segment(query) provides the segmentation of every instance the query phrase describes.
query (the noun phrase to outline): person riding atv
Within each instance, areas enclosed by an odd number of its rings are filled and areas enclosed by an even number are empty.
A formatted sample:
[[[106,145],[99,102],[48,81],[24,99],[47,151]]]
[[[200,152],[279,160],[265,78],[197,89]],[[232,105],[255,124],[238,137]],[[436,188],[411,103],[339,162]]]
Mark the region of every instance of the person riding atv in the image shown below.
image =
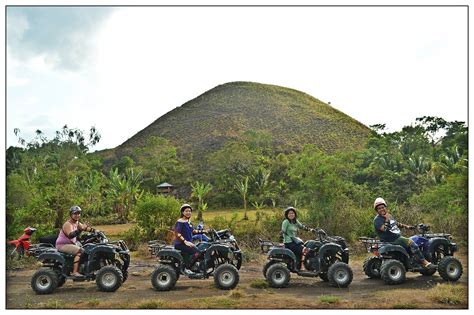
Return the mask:
[[[323,281],[327,281],[333,286],[343,288],[347,287],[352,281],[353,277],[353,272],[348,264],[349,258],[349,251],[343,238],[336,236],[328,236],[326,232],[321,229],[315,229],[306,227],[296,220],[296,210],[292,207],[285,209],[285,219],[282,224],[282,233],[284,237],[284,244],[274,244],[271,242],[259,240],[261,248],[270,247],[267,256],[267,261],[263,269],[263,274],[270,286],[277,288],[282,288],[288,285],[290,278],[290,273],[295,273],[300,276],[307,277],[320,277]],[[299,227],[314,233],[315,238],[304,242],[295,236]]]
[[[402,236],[399,227],[409,229],[413,229],[411,226],[397,222],[389,213],[387,209],[387,204],[383,198],[379,197],[374,202],[374,209],[377,213],[373,221],[376,232],[381,241],[401,246],[416,256],[423,268],[428,269],[436,269],[436,266],[427,261],[416,243],[411,239]]]
[[[175,226],[175,238],[173,242],[174,248],[169,246],[157,244],[157,248],[153,249],[152,253],[158,258],[159,262],[151,276],[151,281],[154,288],[159,291],[167,291],[172,289],[175,285],[180,275],[184,275],[192,279],[205,279],[213,276],[216,287],[220,289],[227,290],[235,288],[239,281],[238,269],[234,265],[234,261],[241,261],[241,254],[240,250],[234,250],[232,242],[216,242],[217,231],[211,230],[194,230],[190,220],[192,211],[192,207],[188,204],[183,204],[180,209],[181,216]],[[192,237],[193,233],[202,233],[205,232],[212,232],[212,242],[201,242],[196,245],[192,242]],[[154,242],[150,246],[155,247]]]
[[[77,205],[70,208],[69,212],[70,218],[64,223],[56,241],[56,247],[60,252],[71,255],[75,255],[74,260],[73,271],[71,276],[76,277],[83,277],[83,275],[77,271],[78,269],[80,257],[83,251],[77,242],[77,238],[82,231],[95,232],[95,229],[79,222],[81,215],[82,209]]]

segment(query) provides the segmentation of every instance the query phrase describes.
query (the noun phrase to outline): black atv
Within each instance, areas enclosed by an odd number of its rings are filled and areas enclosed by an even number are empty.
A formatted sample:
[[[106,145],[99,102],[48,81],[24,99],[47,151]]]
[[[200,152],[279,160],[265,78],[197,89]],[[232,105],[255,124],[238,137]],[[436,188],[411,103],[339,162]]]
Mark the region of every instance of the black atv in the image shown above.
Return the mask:
[[[463,271],[462,266],[459,260],[453,256],[457,249],[456,243],[451,242],[451,235],[443,233],[428,234],[430,227],[424,224],[418,224],[410,228],[419,234],[410,237],[418,246],[426,259],[432,263],[436,267],[432,268],[424,268],[413,255],[408,253],[406,249],[401,246],[382,242],[377,239],[364,237],[358,238],[366,247],[367,251],[374,255],[364,261],[363,269],[365,274],[370,278],[382,278],[386,284],[402,284],[405,280],[407,271],[414,272],[418,272],[426,276],[431,276],[437,271],[444,280],[451,281],[457,281],[461,276]]]
[[[74,260],[74,255],[70,255],[60,252],[55,249],[45,249],[38,257],[38,261],[42,262],[42,268],[34,273],[31,281],[31,285],[34,291],[38,294],[48,294],[53,292],[57,287],[61,287],[68,278],[74,281],[90,281],[95,280],[99,290],[106,292],[113,292],[117,290],[127,278],[130,259],[129,251],[125,243],[122,240],[109,242],[107,238],[103,232],[98,231],[87,235],[82,238],[84,245],[82,246],[83,252],[80,257],[78,270],[84,277],[77,277],[71,276]]]
[[[217,288],[225,290],[229,290],[235,288],[239,281],[239,276],[238,269],[232,264],[236,259],[236,254],[241,255],[240,251],[236,253],[233,251],[230,244],[226,243],[203,242],[196,246],[201,252],[196,262],[190,267],[191,256],[182,254],[181,252],[170,245],[163,245],[162,243],[154,242],[152,253],[159,259],[159,263],[151,275],[151,281],[154,288],[159,291],[167,291],[172,289],[175,285],[181,274],[191,279],[206,279],[212,276],[214,277],[214,282]]]
[[[235,238],[230,229],[218,230],[210,229],[209,232],[208,242],[202,240],[195,242],[195,243],[200,250],[204,250],[205,248],[209,247],[209,244],[223,244],[229,247],[233,254],[232,259],[230,263],[235,266],[239,271],[242,264],[242,254],[237,242]]]
[[[284,248],[284,244],[277,244],[267,241],[259,240],[263,252],[268,247],[268,260],[263,269],[263,274],[271,287],[280,288],[288,286],[290,278],[290,272],[306,277],[318,277],[336,287],[345,288],[352,282],[353,276],[353,272],[348,264],[349,258],[349,250],[346,245],[344,238],[337,236],[328,236],[323,229],[311,230],[314,231],[316,240],[309,240],[304,243],[304,249],[305,253],[303,263],[306,270],[300,270],[295,254],[291,250]]]

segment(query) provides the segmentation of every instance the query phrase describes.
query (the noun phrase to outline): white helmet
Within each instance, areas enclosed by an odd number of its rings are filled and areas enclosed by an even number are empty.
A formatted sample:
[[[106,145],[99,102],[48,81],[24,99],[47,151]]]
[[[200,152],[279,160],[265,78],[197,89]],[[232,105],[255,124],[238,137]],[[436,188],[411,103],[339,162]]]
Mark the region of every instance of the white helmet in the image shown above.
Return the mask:
[[[374,207],[375,211],[377,207],[378,206],[382,204],[386,207],[387,207],[387,205],[384,199],[380,197],[378,197],[374,202]]]

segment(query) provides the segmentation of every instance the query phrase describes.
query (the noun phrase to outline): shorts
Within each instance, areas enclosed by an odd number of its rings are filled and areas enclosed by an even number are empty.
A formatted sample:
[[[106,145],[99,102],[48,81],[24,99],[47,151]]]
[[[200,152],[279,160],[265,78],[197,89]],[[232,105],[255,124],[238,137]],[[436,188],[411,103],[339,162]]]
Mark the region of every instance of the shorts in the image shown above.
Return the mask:
[[[80,250],[81,252],[81,247],[78,246],[73,244],[66,244],[62,246],[57,250],[63,253],[65,253],[71,255],[76,255]]]

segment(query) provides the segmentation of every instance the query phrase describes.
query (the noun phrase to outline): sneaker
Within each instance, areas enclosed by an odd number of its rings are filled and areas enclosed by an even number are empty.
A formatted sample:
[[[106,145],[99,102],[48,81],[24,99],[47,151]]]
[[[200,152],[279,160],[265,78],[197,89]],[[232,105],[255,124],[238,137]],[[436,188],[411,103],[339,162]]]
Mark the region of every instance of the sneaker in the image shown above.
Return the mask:
[[[84,276],[84,275],[78,272],[73,272],[75,273],[71,273],[71,276],[75,278],[83,278]]]
[[[183,270],[184,275],[188,276],[194,274],[194,272],[186,268]]]
[[[433,263],[429,263],[425,265],[423,265],[424,270],[425,269],[428,270],[432,270],[437,268],[437,265],[431,264]]]

